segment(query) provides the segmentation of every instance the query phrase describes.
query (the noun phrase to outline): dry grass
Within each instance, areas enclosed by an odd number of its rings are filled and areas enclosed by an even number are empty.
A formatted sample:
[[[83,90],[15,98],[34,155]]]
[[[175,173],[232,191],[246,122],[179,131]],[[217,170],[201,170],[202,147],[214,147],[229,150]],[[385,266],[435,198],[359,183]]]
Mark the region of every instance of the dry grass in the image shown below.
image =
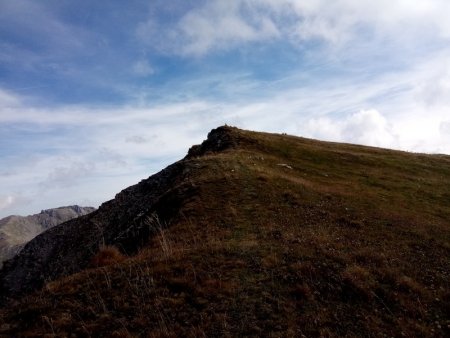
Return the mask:
[[[102,246],[99,250],[97,254],[92,257],[90,265],[93,267],[102,267],[122,262],[126,257],[121,253],[117,247],[113,246]]]
[[[450,185],[450,159],[353,146],[322,143],[295,138],[232,130],[248,140],[240,149],[189,160],[189,180],[198,187],[198,195],[185,201],[168,228],[153,216],[148,220],[160,230],[136,256],[88,270],[48,284],[42,291],[21,300],[1,311],[4,321],[0,335],[46,335],[67,336],[72,333],[78,336],[155,337],[235,337],[239,336],[298,337],[369,337],[400,336],[413,337],[446,336],[449,332],[450,291],[448,287],[450,260],[450,207],[447,196]],[[293,169],[276,165],[284,162]]]

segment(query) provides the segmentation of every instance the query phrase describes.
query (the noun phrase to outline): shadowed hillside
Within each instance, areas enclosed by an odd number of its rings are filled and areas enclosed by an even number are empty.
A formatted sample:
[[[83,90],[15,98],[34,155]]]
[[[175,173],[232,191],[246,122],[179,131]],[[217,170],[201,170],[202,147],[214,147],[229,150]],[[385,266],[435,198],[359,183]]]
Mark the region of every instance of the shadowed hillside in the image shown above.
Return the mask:
[[[52,228],[34,239],[0,271],[3,308],[0,312],[0,335],[106,336],[129,337],[266,336],[310,337],[317,336],[381,337],[386,336],[443,337],[449,334],[450,290],[450,156],[414,154],[360,146],[315,141],[291,136],[251,132],[225,126],[212,131],[202,145],[192,147],[186,157],[153,176],[121,192],[93,213]]]

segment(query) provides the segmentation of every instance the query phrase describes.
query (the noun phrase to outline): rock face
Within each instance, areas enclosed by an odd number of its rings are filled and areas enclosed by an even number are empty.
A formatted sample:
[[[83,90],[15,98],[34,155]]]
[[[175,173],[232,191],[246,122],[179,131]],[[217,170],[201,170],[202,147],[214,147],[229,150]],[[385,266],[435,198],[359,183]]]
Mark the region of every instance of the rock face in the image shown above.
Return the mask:
[[[191,158],[204,155],[209,152],[217,152],[236,147],[241,143],[246,141],[237,134],[232,134],[232,128],[225,126],[212,130],[208,135],[207,139],[201,144],[192,146],[189,150],[186,158]]]
[[[183,187],[176,187],[184,167],[181,163],[176,163],[148,179],[126,189],[116,195],[115,199],[102,204],[98,210],[88,215],[71,220],[50,229],[29,242],[18,255],[5,263],[3,268],[0,272],[1,284],[1,297],[16,296],[40,287],[45,280],[51,280],[63,275],[71,274],[86,267],[92,257],[98,250],[101,245],[113,244],[128,252],[132,252],[138,248],[140,239],[148,237],[150,230],[146,220],[156,212],[162,217],[170,212],[169,209],[176,206],[176,189],[187,189]]]
[[[41,211],[39,214],[32,215],[24,217],[22,216],[9,216],[0,220],[0,267],[7,260],[11,258],[19,252],[25,245],[25,244],[44,231],[57,225],[64,222],[93,212],[96,208],[88,207],[81,207],[75,204],[74,206],[60,207]]]
[[[234,146],[240,139],[230,136],[234,129],[226,126],[212,130],[202,145],[192,147],[185,159],[178,161],[156,174],[118,193],[113,200],[103,203],[98,210],[90,214],[64,223],[50,229],[27,244],[20,253],[11,260],[7,261],[0,273],[0,300],[18,296],[41,287],[45,281],[74,273],[87,267],[91,259],[102,245],[114,245],[127,254],[132,253],[139,249],[158,228],[161,224],[166,225],[176,216],[181,203],[189,202],[189,197],[194,195],[197,188],[188,179],[189,172],[198,169],[193,158],[209,152],[221,151]],[[158,214],[159,224],[149,221]]]

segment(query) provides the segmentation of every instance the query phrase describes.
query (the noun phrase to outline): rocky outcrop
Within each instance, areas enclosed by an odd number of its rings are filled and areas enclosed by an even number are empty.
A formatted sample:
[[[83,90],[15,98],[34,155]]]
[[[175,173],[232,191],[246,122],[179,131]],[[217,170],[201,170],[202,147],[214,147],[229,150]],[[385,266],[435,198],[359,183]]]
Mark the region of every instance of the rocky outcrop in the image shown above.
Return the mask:
[[[250,143],[253,141],[249,138],[244,138],[237,128],[231,127],[225,125],[212,130],[208,135],[207,139],[201,144],[192,146],[189,150],[186,158],[191,158],[201,156],[210,153],[218,152],[223,151],[229,149],[236,148],[241,145],[245,143]]]
[[[22,217],[24,216],[9,216],[0,220],[0,268],[4,261],[10,259],[20,251],[25,245],[25,244],[44,231],[64,222],[93,212],[96,208],[88,207],[82,207],[76,205],[72,206],[62,207],[45,210],[43,210],[38,214]]]

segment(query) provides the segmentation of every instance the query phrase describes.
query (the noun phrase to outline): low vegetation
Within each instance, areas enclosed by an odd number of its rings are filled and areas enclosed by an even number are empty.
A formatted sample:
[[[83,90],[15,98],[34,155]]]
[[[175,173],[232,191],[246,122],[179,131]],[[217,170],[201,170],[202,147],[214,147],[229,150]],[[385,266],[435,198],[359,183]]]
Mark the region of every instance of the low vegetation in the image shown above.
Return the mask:
[[[207,151],[185,159],[187,177],[182,184],[195,186],[196,194],[187,196],[170,219],[159,220],[157,215],[148,215],[148,222],[159,230],[136,254],[126,256],[116,247],[102,247],[87,270],[56,280],[49,281],[42,290],[13,301],[0,312],[0,334],[7,336],[40,336],[185,337],[244,336],[290,337],[444,337],[450,334],[450,157],[407,153],[359,146],[321,142],[288,136],[249,132],[224,126],[223,131],[234,143],[232,147],[217,152]]]

